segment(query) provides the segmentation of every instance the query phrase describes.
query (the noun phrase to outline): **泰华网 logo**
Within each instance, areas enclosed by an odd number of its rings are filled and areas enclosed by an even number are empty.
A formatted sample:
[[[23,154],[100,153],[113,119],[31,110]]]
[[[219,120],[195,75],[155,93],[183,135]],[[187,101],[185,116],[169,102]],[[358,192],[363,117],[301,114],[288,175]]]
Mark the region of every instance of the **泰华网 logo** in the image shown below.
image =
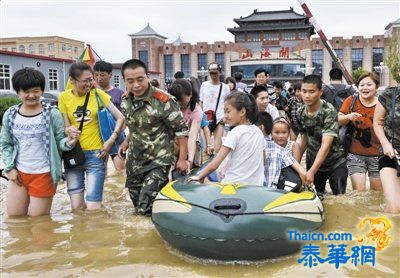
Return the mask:
[[[366,265],[375,266],[376,260],[376,252],[381,251],[387,247],[392,239],[389,233],[391,226],[390,221],[385,217],[379,217],[375,218],[367,217],[358,222],[357,228],[361,233],[353,237],[353,233],[338,232],[334,232],[326,234],[321,232],[299,232],[292,230],[288,230],[289,240],[298,241],[320,241],[331,242],[327,245],[328,249],[328,254],[324,258],[321,254],[321,245],[310,243],[304,244],[301,254],[301,258],[297,260],[298,263],[310,268],[315,267],[320,264],[333,264],[337,270],[342,265],[350,263],[356,266],[361,266]]]

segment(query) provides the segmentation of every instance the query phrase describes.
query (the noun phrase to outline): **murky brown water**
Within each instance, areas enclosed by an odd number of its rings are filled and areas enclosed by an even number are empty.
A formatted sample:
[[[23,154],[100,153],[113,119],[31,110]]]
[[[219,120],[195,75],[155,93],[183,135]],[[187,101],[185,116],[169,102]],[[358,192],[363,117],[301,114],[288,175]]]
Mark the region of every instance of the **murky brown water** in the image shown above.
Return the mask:
[[[76,277],[80,276],[169,277],[226,277],[230,276],[267,277],[347,277],[400,277],[399,216],[386,215],[392,223],[390,234],[394,238],[389,247],[377,253],[376,263],[375,267],[365,266],[355,267],[349,263],[336,270],[333,265],[322,264],[311,270],[297,263],[300,254],[256,264],[219,264],[191,259],[177,253],[169,248],[157,234],[150,219],[134,215],[134,210],[123,186],[124,177],[113,174],[107,178],[103,211],[93,213],[85,212],[71,213],[68,197],[64,183],[60,185],[54,200],[51,216],[15,218],[6,218],[5,209],[5,191],[4,180],[1,189],[1,264],[2,276],[13,276]],[[351,193],[338,197],[328,196],[324,201],[326,221],[322,228],[323,232],[341,231],[359,233],[355,225],[366,216],[376,217],[385,215],[382,211],[383,198],[380,192]],[[323,243],[321,249],[327,249],[327,243]]]

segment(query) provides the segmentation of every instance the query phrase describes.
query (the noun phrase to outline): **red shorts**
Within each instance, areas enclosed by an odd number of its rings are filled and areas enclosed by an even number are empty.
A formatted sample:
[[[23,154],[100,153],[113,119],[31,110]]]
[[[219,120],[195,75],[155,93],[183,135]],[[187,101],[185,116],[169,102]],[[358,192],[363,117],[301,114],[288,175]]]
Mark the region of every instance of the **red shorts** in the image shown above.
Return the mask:
[[[19,174],[21,178],[22,184],[28,191],[28,195],[30,196],[44,198],[51,197],[55,195],[56,190],[56,186],[53,184],[50,172],[46,173],[36,174],[27,174],[20,171],[18,171]]]

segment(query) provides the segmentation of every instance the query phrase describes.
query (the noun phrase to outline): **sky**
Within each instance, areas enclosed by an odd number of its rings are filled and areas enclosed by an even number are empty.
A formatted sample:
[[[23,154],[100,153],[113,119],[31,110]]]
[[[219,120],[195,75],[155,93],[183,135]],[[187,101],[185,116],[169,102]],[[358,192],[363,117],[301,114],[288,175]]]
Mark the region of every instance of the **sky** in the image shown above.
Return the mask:
[[[0,37],[37,36],[50,36],[55,35],[83,41],[90,44],[103,60],[115,63],[120,63],[132,57],[130,35],[141,30],[148,24],[158,33],[168,38],[166,42],[173,42],[179,35],[182,40],[193,44],[197,42],[234,41],[234,36],[226,30],[238,25],[232,19],[251,15],[255,8],[259,11],[286,10],[292,6],[297,13],[304,13],[298,1],[260,0],[247,1],[231,0],[188,0],[142,1],[114,0],[103,1],[89,0],[83,1],[67,0],[43,0],[39,1],[29,0],[0,0]],[[367,37],[384,34],[386,25],[400,18],[400,0],[377,0],[371,1],[347,0],[305,0],[308,6],[322,29],[329,38],[333,36],[342,36],[347,39],[357,35]]]

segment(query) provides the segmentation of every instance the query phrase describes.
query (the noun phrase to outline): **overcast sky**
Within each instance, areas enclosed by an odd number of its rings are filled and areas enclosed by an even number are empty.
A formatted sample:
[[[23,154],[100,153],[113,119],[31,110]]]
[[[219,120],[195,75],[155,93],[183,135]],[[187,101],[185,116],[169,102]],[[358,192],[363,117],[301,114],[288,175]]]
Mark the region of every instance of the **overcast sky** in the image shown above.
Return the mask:
[[[186,42],[195,43],[201,41],[213,42],[218,40],[233,41],[233,35],[226,30],[236,25],[232,19],[250,15],[255,8],[259,11],[284,10],[293,7],[296,12],[304,13],[297,0],[253,1],[224,0],[218,1],[207,0],[155,1],[97,1],[93,0],[83,1],[67,1],[1,0],[0,29],[0,37],[57,35],[83,41],[91,44],[95,51],[104,59],[111,62],[123,62],[131,57],[130,34],[140,31],[149,23],[153,29],[162,35],[168,37],[167,42],[172,42],[179,36]],[[327,36],[342,36],[349,38],[354,35],[362,35],[366,37],[384,34],[384,28],[392,21],[397,20],[400,16],[400,0],[360,1],[351,1],[308,0],[307,4]]]

